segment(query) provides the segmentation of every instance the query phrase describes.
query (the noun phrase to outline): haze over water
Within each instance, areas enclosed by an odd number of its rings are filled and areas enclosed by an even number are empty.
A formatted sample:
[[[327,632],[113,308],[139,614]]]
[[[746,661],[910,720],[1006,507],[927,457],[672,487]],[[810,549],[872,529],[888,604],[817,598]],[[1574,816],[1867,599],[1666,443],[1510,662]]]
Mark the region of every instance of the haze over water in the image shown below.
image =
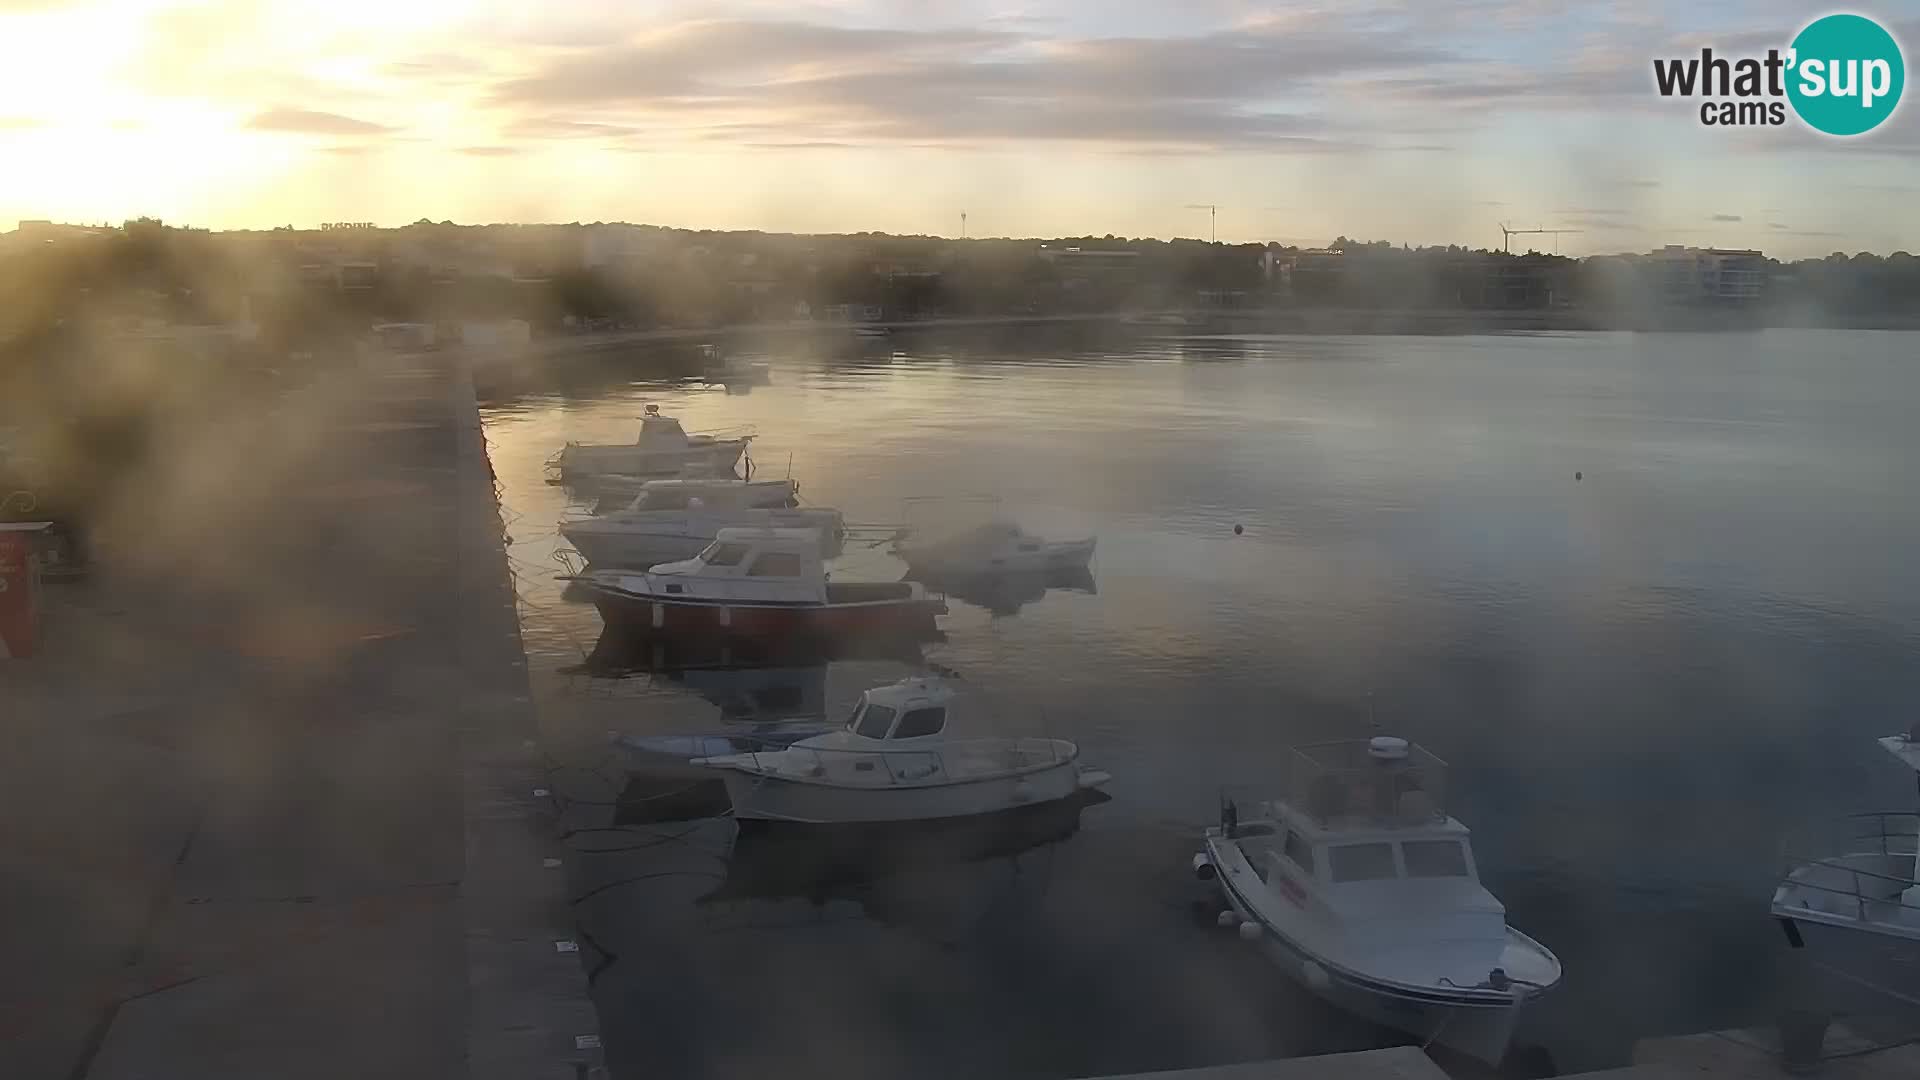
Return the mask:
[[[1026,349],[906,336],[862,348],[770,354],[774,382],[743,394],[648,378],[652,361],[635,357],[631,380],[526,396],[489,408],[487,434],[511,523],[527,645],[548,723],[581,735],[721,729],[709,679],[588,680],[566,672],[600,636],[592,606],[562,602],[549,557],[566,491],[544,484],[540,464],[566,440],[629,442],[646,401],[698,431],[752,427],[761,475],[793,473],[808,504],[840,507],[853,522],[898,523],[907,496],[989,493],[1033,531],[1098,533],[1094,592],[1055,590],[999,615],[957,599],[927,657],[960,673],[988,731],[1068,736],[1115,779],[1063,844],[796,907],[769,898],[693,907],[725,872],[723,837],[700,868],[597,893],[581,916],[613,959],[596,976],[613,1064],[629,1076],[659,1065],[719,1076],[801,1053],[821,1075],[967,1074],[1082,1076],[1371,1045],[1391,1035],[1338,1022],[1240,944],[1189,915],[1191,837],[1214,818],[1218,787],[1275,778],[1289,744],[1389,730],[1421,742],[1451,763],[1450,809],[1473,829],[1479,871],[1518,927],[1558,951],[1568,975],[1522,1030],[1567,1069],[1623,1063],[1632,1039],[1767,1019],[1784,948],[1766,909],[1786,831],[1856,809],[1913,809],[1912,784],[1870,741],[1908,726],[1920,701],[1920,513],[1911,494],[1920,471],[1920,371],[1900,334],[1772,331],[1754,334],[1455,337],[1038,339]],[[857,660],[824,672],[829,715],[908,666]],[[881,580],[902,571],[882,550],[851,547],[839,574]]]

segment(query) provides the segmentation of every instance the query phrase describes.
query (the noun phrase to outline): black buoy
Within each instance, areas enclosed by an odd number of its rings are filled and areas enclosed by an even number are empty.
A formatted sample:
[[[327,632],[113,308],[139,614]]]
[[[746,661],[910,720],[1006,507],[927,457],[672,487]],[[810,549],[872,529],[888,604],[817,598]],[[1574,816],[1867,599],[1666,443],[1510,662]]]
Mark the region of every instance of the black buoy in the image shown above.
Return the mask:
[[[1236,524],[1233,529],[1234,535],[1241,535],[1243,532],[1243,526],[1240,524]]]
[[[1583,473],[1580,471],[1576,471],[1576,481],[1579,481],[1583,479]]]

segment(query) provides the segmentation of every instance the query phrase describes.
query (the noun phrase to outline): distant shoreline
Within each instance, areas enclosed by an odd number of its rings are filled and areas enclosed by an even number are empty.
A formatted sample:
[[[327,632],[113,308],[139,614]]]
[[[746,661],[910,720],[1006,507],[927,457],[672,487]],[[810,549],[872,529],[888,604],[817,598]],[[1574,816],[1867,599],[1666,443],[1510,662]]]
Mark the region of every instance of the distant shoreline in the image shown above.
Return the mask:
[[[634,346],[725,342],[802,335],[816,340],[857,339],[855,330],[886,330],[876,341],[935,332],[1078,325],[1162,335],[1246,334],[1357,335],[1457,335],[1511,332],[1749,332],[1766,329],[1863,329],[1897,331],[1920,331],[1920,315],[1883,314],[1833,317],[1822,313],[1774,313],[1770,315],[1680,310],[1633,321],[1602,312],[1573,308],[1514,310],[1311,308],[1301,307],[1149,313],[1099,313],[911,319],[849,324],[804,320],[556,335],[538,338],[513,354],[522,361],[612,351]],[[488,350],[474,349],[476,359],[485,358]]]

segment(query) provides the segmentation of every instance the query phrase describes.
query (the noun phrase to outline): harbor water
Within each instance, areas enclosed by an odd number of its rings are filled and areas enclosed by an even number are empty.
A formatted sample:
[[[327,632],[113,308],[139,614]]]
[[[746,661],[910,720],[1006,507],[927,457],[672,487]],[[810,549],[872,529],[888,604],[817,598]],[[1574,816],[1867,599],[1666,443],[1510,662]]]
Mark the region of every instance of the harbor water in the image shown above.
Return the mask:
[[[1516,926],[1558,952],[1567,976],[1523,1021],[1520,1039],[1566,1070],[1622,1064],[1634,1038],[1766,1021],[1783,991],[1784,944],[1766,909],[1787,833],[1854,809],[1913,809],[1912,781],[1871,740],[1910,726],[1920,705],[1920,432],[1913,338],[1898,333],[1554,334],[1477,337],[1076,337],[1057,331],[989,341],[917,336],[763,349],[772,381],[744,392],[673,377],[677,358],[636,352],[486,406],[488,447],[506,508],[536,697],[553,740],[552,787],[570,806],[570,880],[610,1062],[618,1076],[1078,1077],[1358,1048],[1400,1041],[1320,1005],[1212,919],[1187,863],[1224,787],[1275,779],[1288,745],[1386,731],[1415,739],[1450,763],[1449,808],[1472,828],[1479,871]],[[798,478],[803,501],[876,526],[901,523],[917,496],[995,495],[998,509],[1037,533],[1098,535],[1090,579],[950,594],[942,641],[832,657],[630,648],[602,639],[600,617],[558,581],[556,520],[580,501],[546,479],[544,463],[565,441],[630,442],[649,402],[695,431],[753,431],[756,474]],[[608,734],[704,733],[797,714],[840,717],[867,686],[925,669],[951,673],[964,688],[976,733],[1066,736],[1112,777],[1107,797],[992,837],[863,838],[838,844],[736,829],[684,785],[634,789],[607,747]],[[854,542],[835,566],[836,580],[896,580],[904,569],[883,547]]]

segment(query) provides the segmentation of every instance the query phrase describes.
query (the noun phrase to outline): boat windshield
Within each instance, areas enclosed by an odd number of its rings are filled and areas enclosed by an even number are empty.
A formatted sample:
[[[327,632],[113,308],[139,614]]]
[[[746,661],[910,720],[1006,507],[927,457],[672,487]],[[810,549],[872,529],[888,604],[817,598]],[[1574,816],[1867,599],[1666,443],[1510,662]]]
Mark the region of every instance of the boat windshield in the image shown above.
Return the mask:
[[[857,734],[867,738],[884,739],[897,712],[892,708],[871,703],[850,725]]]
[[[736,566],[743,560],[749,549],[745,544],[716,541],[700,553],[699,560],[710,566]]]

